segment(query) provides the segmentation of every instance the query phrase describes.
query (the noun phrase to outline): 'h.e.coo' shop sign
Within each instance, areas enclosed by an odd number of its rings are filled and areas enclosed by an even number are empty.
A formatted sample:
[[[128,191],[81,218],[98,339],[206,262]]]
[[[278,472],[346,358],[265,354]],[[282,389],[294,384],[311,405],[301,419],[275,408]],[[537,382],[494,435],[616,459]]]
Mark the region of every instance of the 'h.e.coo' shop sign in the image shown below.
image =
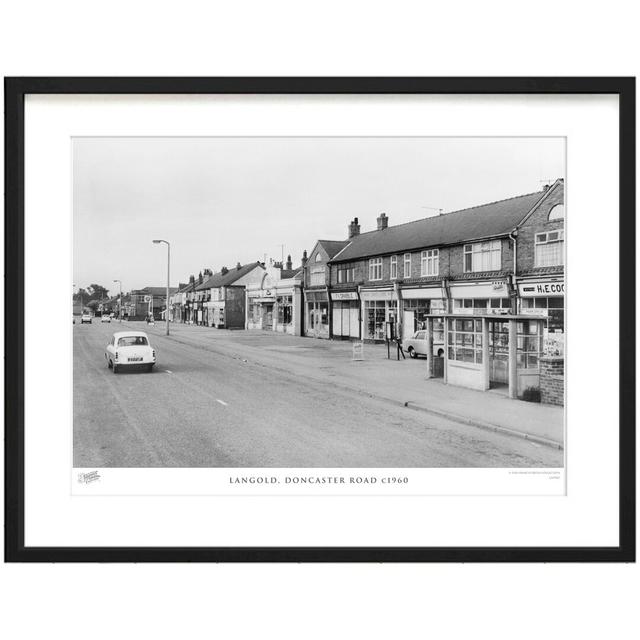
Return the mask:
[[[564,282],[532,282],[534,283],[518,284],[519,294],[522,297],[553,296],[563,296],[565,292],[565,286]]]

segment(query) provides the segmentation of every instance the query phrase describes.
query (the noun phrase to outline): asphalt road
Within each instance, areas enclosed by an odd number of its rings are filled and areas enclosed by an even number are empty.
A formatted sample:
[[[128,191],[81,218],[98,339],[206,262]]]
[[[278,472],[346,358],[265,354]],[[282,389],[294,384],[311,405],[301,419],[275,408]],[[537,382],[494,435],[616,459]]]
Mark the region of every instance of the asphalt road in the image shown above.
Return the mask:
[[[74,467],[553,467],[562,466],[562,452],[514,437],[485,431],[408,409],[340,386],[340,379],[305,376],[299,362],[315,363],[313,349],[294,351],[283,336],[252,336],[247,332],[226,332],[180,325],[171,328],[172,336],[163,336],[164,324],[147,327],[145,323],[102,324],[94,321],[93,325],[74,325]],[[104,358],[104,348],[113,332],[127,328],[147,331],[159,358],[154,372],[111,373]]]

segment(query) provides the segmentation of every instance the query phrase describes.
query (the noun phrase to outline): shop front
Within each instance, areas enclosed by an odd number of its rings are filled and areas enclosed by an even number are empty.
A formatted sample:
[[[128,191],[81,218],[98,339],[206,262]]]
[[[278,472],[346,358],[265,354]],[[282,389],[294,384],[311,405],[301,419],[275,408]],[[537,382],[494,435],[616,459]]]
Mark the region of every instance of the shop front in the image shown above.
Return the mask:
[[[279,270],[274,270],[273,274],[264,274],[261,283],[249,284],[245,287],[245,306],[246,320],[245,325],[247,329],[257,329],[285,333],[292,335],[301,335],[302,311],[302,298],[299,278],[278,279]]]
[[[430,315],[438,315],[446,313],[446,295],[441,287],[433,287],[414,289],[401,289],[402,305],[402,337],[406,339],[417,331],[426,329],[427,319]],[[442,318],[436,320],[434,329],[439,335],[440,342],[444,344],[443,334],[444,330],[444,322]]]
[[[543,330],[544,349],[545,355],[556,356],[564,356],[565,312],[565,284],[563,278],[540,280],[521,280],[518,284],[519,306],[519,312],[524,315],[540,315],[546,318]]]
[[[247,321],[246,325],[247,329],[274,330],[274,309],[276,302],[276,297],[274,291],[268,290],[247,291]]]
[[[275,322],[274,327],[275,331],[292,335],[300,335],[299,308],[300,289],[294,286],[287,286],[285,287],[277,286],[276,291],[276,300],[273,312]]]
[[[398,319],[398,301],[396,292],[393,289],[381,290],[362,290],[360,293],[362,304],[362,339],[373,341],[384,341],[386,337],[386,323],[392,323],[393,327],[397,327]]]
[[[305,335],[309,337],[328,339],[330,337],[329,322],[329,298],[326,290],[310,290],[304,292],[305,304]]]
[[[224,309],[225,305],[225,301],[209,301],[204,303],[206,311],[205,320],[206,325],[210,327],[223,328],[225,325]]]
[[[360,304],[357,291],[341,291],[331,293],[332,310],[332,337],[340,339],[360,339]]]

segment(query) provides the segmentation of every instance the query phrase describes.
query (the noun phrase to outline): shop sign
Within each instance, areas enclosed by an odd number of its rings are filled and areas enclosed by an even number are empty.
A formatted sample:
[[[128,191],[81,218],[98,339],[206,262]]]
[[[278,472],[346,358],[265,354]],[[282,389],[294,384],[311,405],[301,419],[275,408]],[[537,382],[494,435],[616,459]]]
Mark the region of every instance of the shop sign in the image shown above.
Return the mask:
[[[457,284],[450,285],[451,297],[455,299],[469,298],[473,299],[478,298],[505,297],[508,293],[507,284],[503,281],[496,281],[491,283]]]
[[[380,291],[361,291],[361,298],[364,300],[373,300],[371,301],[380,300],[394,300],[394,292],[390,290],[384,290]]]
[[[518,286],[520,297],[552,296],[562,296],[565,292],[565,287],[564,282],[542,282],[540,283],[535,283],[519,284]]]
[[[539,316],[548,317],[548,309],[536,308],[522,308],[520,311],[520,315],[524,315]]]
[[[436,299],[442,297],[442,289],[439,287],[431,287],[433,288],[413,289],[402,289],[402,296],[404,300],[419,299]]]
[[[336,301],[345,300],[357,300],[357,292],[332,292],[331,294],[332,300]]]

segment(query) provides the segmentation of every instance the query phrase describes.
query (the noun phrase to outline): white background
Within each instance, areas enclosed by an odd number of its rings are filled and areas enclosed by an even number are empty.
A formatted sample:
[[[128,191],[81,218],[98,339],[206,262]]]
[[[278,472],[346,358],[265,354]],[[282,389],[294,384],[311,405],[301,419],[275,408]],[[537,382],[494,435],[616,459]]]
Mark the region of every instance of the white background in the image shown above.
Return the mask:
[[[410,499],[373,487],[359,491],[365,497],[343,496],[339,500],[302,497],[300,489],[286,489],[291,498],[218,496],[229,491],[223,470],[105,471],[100,483],[87,486],[82,494],[105,493],[85,500],[69,494],[71,441],[71,334],[63,295],[51,304],[44,326],[40,314],[26,313],[25,387],[25,542],[27,546],[449,546],[615,546],[618,541],[618,464],[617,415],[617,293],[606,270],[594,271],[591,248],[601,242],[601,211],[617,209],[618,108],[616,96],[152,96],[27,96],[25,111],[25,290],[38,291],[44,271],[55,282],[70,282],[71,233],[70,142],[73,136],[92,135],[390,135],[566,136],[569,160],[567,168],[567,364],[566,369],[568,417],[567,460],[569,491],[562,497],[563,477],[510,475],[492,470],[410,470],[406,494],[423,494]],[[583,304],[598,290],[608,290],[608,343],[613,350],[608,375],[598,381],[599,396],[582,397],[584,388],[592,385],[593,352],[582,347],[593,341],[593,328],[583,320]],[[192,482],[211,495],[183,499],[174,494],[192,495]],[[58,364],[55,377],[42,363],[42,353]],[[617,243],[609,243],[607,261],[617,263]],[[123,494],[122,478],[129,478],[129,498],[108,497]],[[158,496],[150,497],[149,477],[155,477]],[[607,224],[611,237],[617,238],[617,218]],[[255,497],[273,493],[262,488],[251,492]],[[598,460],[599,473],[593,473],[593,461]]]
[[[225,3],[114,2],[94,6],[78,2],[37,3],[23,2],[0,15],[2,74],[6,75],[637,75],[636,18],[630,14],[630,3],[563,5],[556,2],[540,2],[517,9],[509,2],[459,3],[430,6],[425,3],[329,2],[304,8],[302,3],[238,3],[234,10]],[[0,569],[2,622],[11,638],[209,637],[232,638],[268,637],[317,638],[337,637],[538,638],[629,636],[637,628],[638,566],[489,566],[483,565],[429,566],[404,565],[394,566],[70,566],[48,566],[4,566]]]

